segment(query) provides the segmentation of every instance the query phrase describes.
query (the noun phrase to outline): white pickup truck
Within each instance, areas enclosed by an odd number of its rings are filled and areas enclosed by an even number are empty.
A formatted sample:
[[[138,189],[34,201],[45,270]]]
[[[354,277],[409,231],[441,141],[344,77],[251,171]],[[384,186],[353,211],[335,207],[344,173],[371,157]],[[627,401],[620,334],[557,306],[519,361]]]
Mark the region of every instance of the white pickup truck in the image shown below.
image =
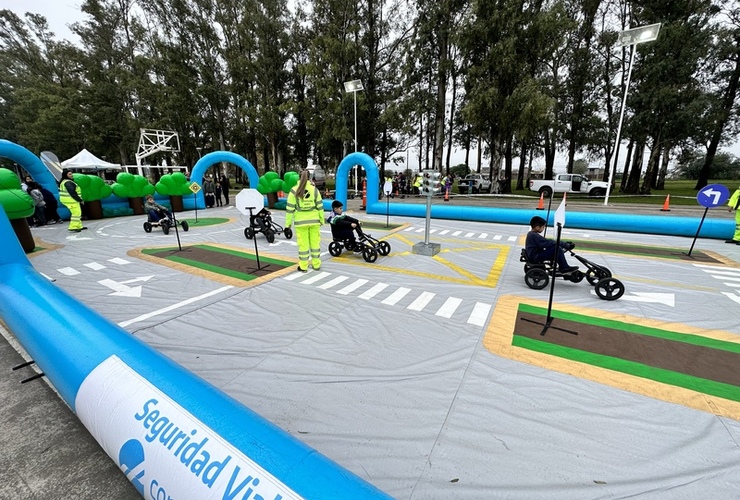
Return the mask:
[[[602,181],[589,181],[586,177],[579,174],[557,174],[554,180],[530,180],[529,190],[538,192],[548,198],[555,192],[560,193],[578,193],[587,194],[590,196],[605,196],[607,189],[607,183]]]

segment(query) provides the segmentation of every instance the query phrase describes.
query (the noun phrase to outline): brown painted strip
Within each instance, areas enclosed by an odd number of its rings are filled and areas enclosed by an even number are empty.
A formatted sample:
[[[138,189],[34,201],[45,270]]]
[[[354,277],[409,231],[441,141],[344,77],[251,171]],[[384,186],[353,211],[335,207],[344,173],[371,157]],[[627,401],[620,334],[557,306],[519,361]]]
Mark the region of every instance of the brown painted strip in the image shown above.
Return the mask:
[[[176,250],[168,250],[155,253],[156,257],[165,258],[174,256],[220,267],[229,270],[252,275],[259,277],[281,270],[287,267],[272,263],[260,262],[260,269],[257,268],[257,263],[254,258],[242,257],[220,252],[211,251],[203,248],[191,247],[184,247],[182,251]]]
[[[514,334],[588,352],[640,363],[645,365],[740,387],[740,371],[735,367],[740,366],[740,354],[722,350],[612,329],[570,321],[559,318],[554,319],[552,323],[553,328],[548,329],[544,336],[540,335],[545,318],[540,315],[520,312],[517,318]],[[560,328],[578,332],[577,336],[558,329]]]

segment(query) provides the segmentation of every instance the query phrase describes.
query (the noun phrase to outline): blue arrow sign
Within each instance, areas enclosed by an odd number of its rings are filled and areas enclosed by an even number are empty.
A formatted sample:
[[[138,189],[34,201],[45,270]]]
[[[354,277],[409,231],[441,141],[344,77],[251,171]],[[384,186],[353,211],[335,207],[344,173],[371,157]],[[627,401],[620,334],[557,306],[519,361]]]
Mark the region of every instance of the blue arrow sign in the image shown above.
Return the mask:
[[[720,184],[710,184],[700,190],[697,195],[697,200],[699,204],[707,208],[712,208],[724,204],[729,197],[729,192],[728,188]]]

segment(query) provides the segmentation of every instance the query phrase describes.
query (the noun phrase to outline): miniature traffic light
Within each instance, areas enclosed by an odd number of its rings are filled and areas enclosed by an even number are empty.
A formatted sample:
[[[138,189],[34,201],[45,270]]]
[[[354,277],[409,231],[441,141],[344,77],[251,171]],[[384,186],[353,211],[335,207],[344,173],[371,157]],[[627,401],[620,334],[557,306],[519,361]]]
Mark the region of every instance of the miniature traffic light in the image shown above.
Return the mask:
[[[422,173],[422,181],[421,194],[431,197],[441,192],[441,175],[438,171],[434,170],[423,170]]]

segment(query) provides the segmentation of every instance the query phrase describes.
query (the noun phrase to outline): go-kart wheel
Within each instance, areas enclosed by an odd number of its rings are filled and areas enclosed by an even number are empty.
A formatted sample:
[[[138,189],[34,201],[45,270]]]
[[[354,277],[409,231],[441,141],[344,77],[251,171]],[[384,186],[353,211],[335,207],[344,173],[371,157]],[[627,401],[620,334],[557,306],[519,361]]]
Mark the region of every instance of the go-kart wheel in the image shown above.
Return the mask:
[[[274,242],[275,240],[275,233],[271,230],[268,229],[265,233],[265,236],[267,240],[270,244]]]
[[[383,241],[379,243],[378,248],[378,253],[383,256],[387,256],[390,253],[391,249],[389,242]]]
[[[549,277],[547,273],[544,269],[540,268],[531,268],[525,275],[524,279],[527,286],[532,289],[539,290],[544,288],[548,285],[549,281]]]
[[[374,248],[370,247],[365,247],[362,252],[363,259],[368,263],[372,263],[376,261],[378,256],[377,252]]]
[[[594,286],[602,279],[606,278],[611,277],[611,272],[607,270],[597,269],[589,269],[586,273],[586,278],[589,283]]]
[[[252,228],[251,227],[247,227],[246,229],[245,227],[244,234],[245,238],[250,239],[252,239],[254,236],[254,232]]]
[[[532,267],[531,265],[527,264],[525,264],[524,267],[524,271],[525,273],[529,271]]]
[[[600,280],[595,286],[595,291],[598,297],[604,300],[617,300],[624,294],[625,288],[621,281],[612,277],[608,277]]]
[[[183,231],[187,232],[189,229],[189,225],[187,221],[184,220],[180,223],[183,230]]]
[[[585,275],[583,272],[579,271],[574,271],[574,272],[568,275],[566,275],[566,279],[574,283],[579,283],[584,280]]]
[[[337,257],[341,255],[342,251],[342,247],[339,243],[332,241],[329,245],[328,249],[330,254],[335,257]]]
[[[152,226],[150,222],[144,222],[143,224],[143,228],[146,233],[151,233],[152,231]]]
[[[161,220],[160,223],[161,226],[164,234],[167,235],[169,234],[170,228],[169,222],[166,220]]]
[[[293,232],[291,228],[285,228],[284,233],[286,239],[291,239],[293,235]]]

